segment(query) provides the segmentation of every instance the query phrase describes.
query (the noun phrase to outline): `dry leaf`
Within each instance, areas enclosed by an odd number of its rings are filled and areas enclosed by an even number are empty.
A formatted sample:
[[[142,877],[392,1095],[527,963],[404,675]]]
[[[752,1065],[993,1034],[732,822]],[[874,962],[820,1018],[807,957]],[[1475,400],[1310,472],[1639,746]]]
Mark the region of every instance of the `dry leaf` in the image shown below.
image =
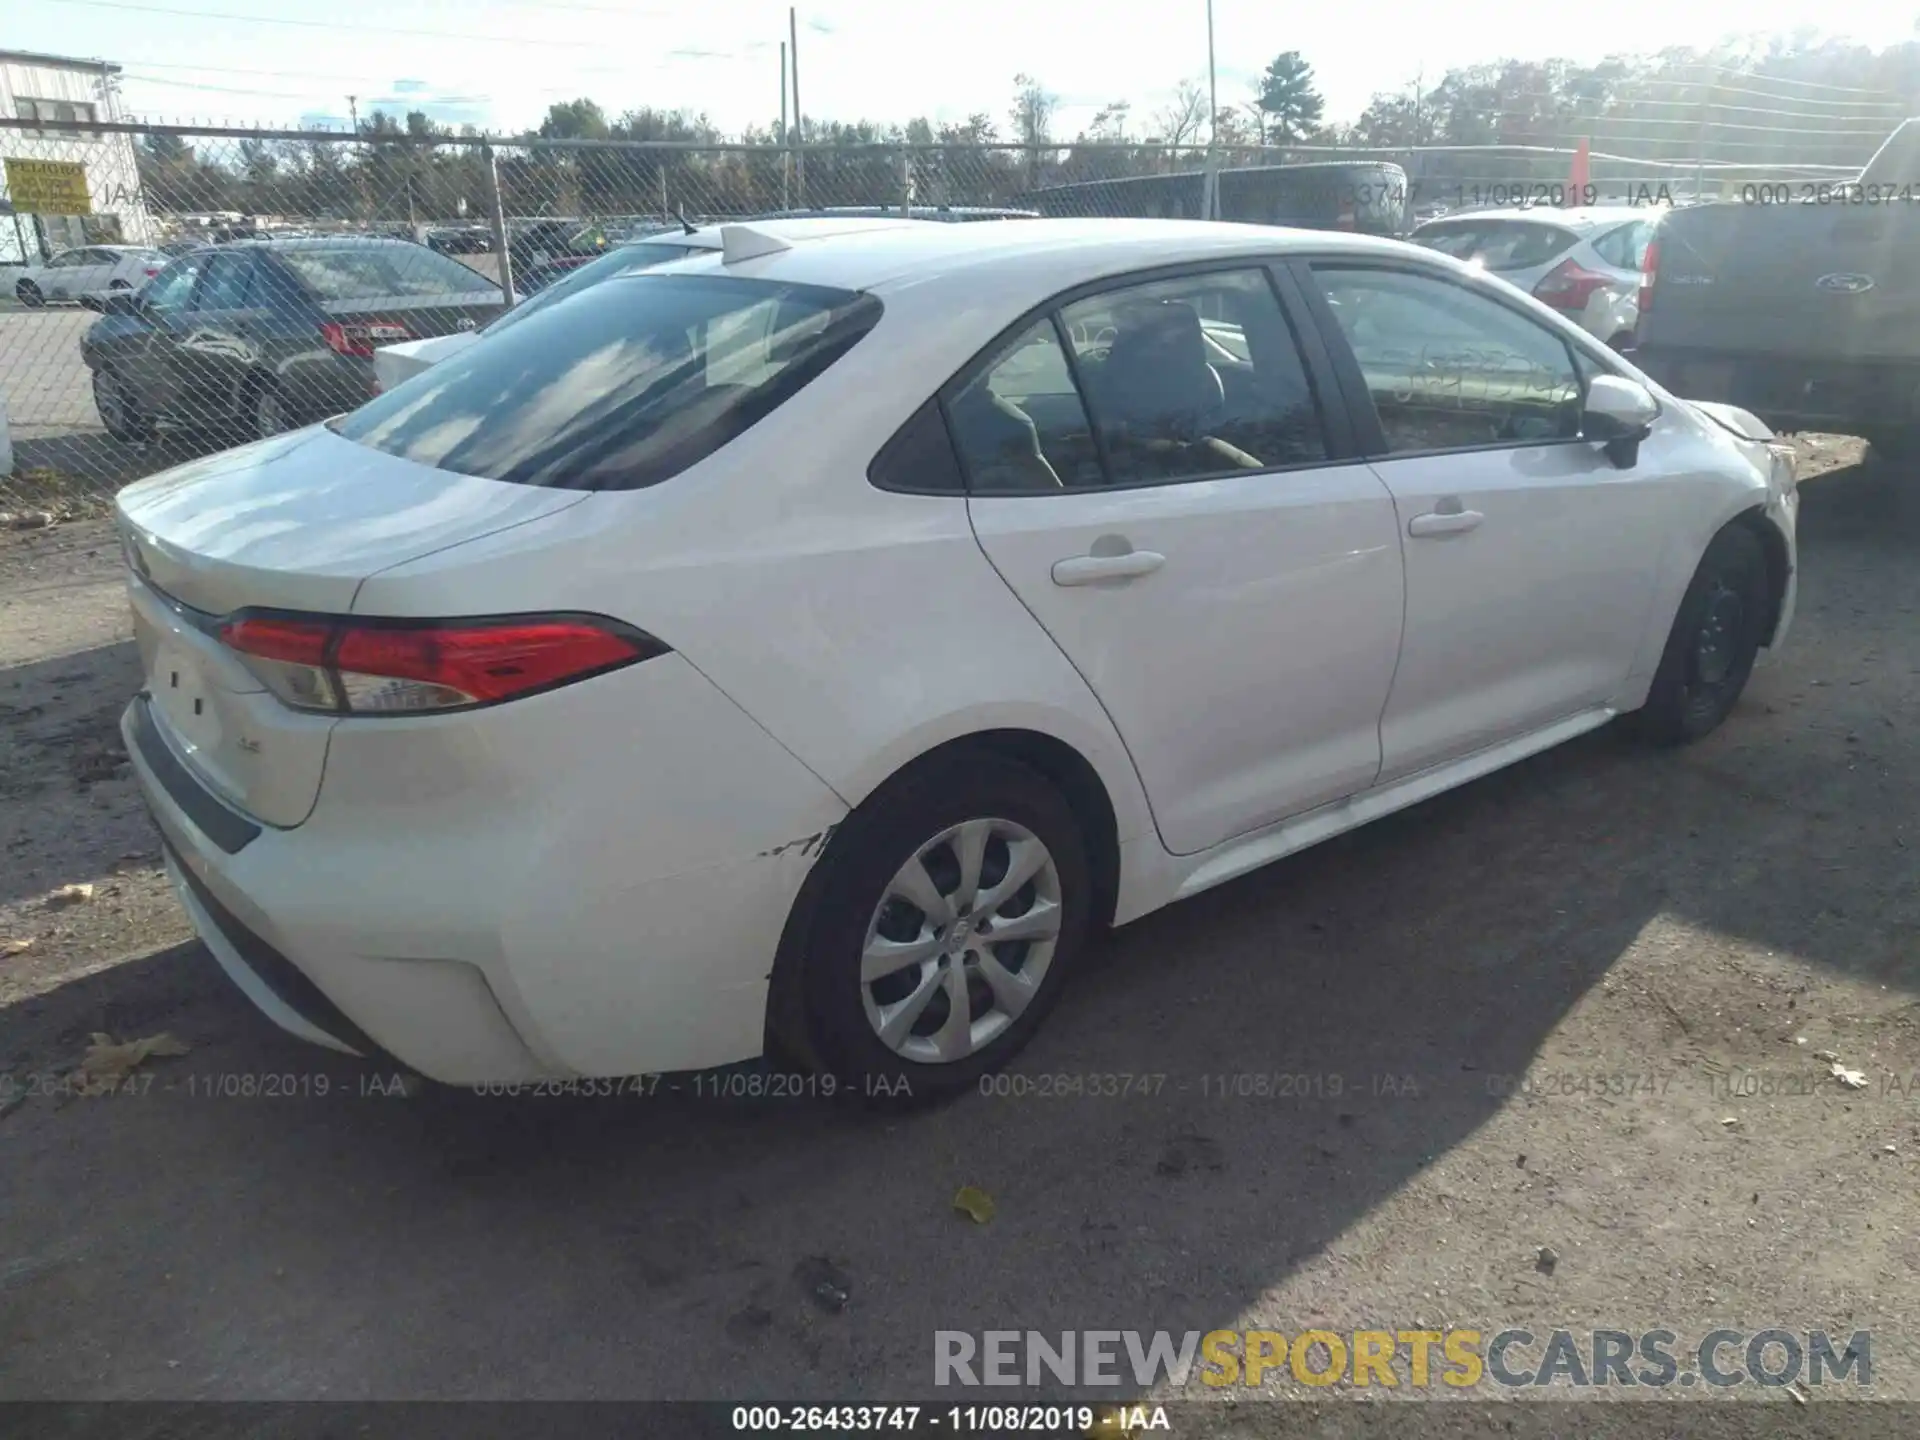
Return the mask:
[[[89,882],[64,885],[56,890],[48,897],[47,904],[51,906],[62,906],[80,903],[92,899],[95,892],[95,886]]]
[[[33,947],[35,940],[31,937],[10,940],[0,944],[0,956],[10,957],[20,955]]]
[[[987,1193],[971,1185],[960,1187],[953,1200],[954,1208],[965,1214],[977,1224],[986,1224],[992,1220],[996,1211],[995,1202]]]
[[[1845,1087],[1851,1089],[1862,1089],[1867,1087],[1868,1082],[1864,1072],[1849,1069],[1835,1059],[1830,1066],[1830,1074]]]
[[[109,1034],[95,1032],[75,1077],[82,1093],[92,1095],[108,1093],[123,1079],[150,1058],[178,1057],[189,1053],[189,1047],[170,1034],[163,1033],[124,1043],[116,1043]]]

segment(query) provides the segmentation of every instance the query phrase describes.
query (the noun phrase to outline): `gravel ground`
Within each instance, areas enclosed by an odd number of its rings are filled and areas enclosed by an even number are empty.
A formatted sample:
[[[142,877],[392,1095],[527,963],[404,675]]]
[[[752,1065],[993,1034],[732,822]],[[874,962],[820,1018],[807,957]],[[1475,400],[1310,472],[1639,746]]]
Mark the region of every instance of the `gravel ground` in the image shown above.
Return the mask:
[[[1809,444],[1799,628],[1720,733],[1681,753],[1647,754],[1603,732],[1159,914],[1113,935],[1016,1070],[1031,1090],[1052,1076],[1163,1075],[1150,1095],[974,1097],[906,1119],[813,1102],[721,1099],[684,1089],[606,1101],[490,1099],[418,1086],[299,1045],[255,1016],[192,939],[159,874],[112,720],[137,679],[109,533],[95,521],[0,539],[0,1071],[15,1082],[0,1108],[0,1396],[63,1398],[893,1398],[929,1393],[935,1329],[1525,1328],[1872,1331],[1874,1395],[1919,1399],[1912,1274],[1920,1269],[1920,1044],[1915,706],[1920,697],[1920,527],[1849,442]],[[86,1099],[31,1088],[75,1063],[96,1030],[122,1040],[168,1031],[191,1051],[147,1062],[129,1093]],[[970,1224],[950,1204],[962,1184],[995,1197],[991,1223]],[[49,895],[79,881],[93,898],[52,909]],[[1276,1371],[1264,1394],[1309,1393]],[[1866,1079],[1849,1090],[1820,1051]],[[1188,1428],[1222,1434],[1221,1409]]]

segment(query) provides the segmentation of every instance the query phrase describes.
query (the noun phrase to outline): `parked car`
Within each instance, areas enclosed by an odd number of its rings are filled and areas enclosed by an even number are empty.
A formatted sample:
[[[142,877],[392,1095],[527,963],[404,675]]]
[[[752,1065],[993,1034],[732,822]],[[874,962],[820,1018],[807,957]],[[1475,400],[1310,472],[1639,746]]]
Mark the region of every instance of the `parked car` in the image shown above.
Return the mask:
[[[1561,209],[1531,207],[1488,210],[1429,221],[1412,230],[1410,240],[1481,267],[1561,312],[1592,335],[1617,348],[1625,348],[1634,337],[1642,261],[1660,213],[1647,207],[1596,206]]]
[[[1790,454],[1747,415],[1679,402],[1582,329],[1504,284],[1429,250],[1374,238],[1209,222],[1032,221],[1014,225],[915,225],[801,242],[727,225],[720,256],[616,277],[562,298],[346,416],[201,460],[130,486],[117,499],[146,683],[122,729],[185,907],[216,959],[263,1012],[297,1035],[459,1083],[616,1076],[735,1063],[770,1049],[864,1093],[962,1089],[1011,1057],[1044,1020],[1097,927],[1124,922],[1632,713],[1643,735],[1680,743],[1718,727],[1793,613],[1797,501]],[[1244,362],[1209,354],[1202,323],[1237,336]]]
[[[1673,211],[1662,220],[1647,255],[1639,303],[1638,362],[1671,387],[1750,408],[1776,427],[1858,434],[1889,450],[1911,450],[1920,439],[1920,331],[1912,322],[1912,302],[1920,290],[1920,217],[1920,119],[1897,127],[1857,177],[1837,180],[1756,182],[1742,186],[1739,196]]]
[[[461,254],[490,253],[494,247],[490,227],[483,225],[472,225],[428,228],[424,238],[427,245],[443,254]]]
[[[52,255],[44,264],[24,266],[14,272],[13,295],[21,304],[35,308],[49,302],[76,302],[86,295],[136,288],[158,273],[168,259],[158,248],[115,245],[92,245],[65,250]]]
[[[510,222],[508,241],[516,294],[532,294],[570,271],[599,257],[614,243],[600,223],[575,219],[535,219]]]
[[[212,247],[178,258],[140,291],[86,298],[85,304],[104,313],[81,341],[98,413],[109,433],[122,440],[146,440],[158,429],[206,430],[239,424],[265,436],[352,408],[374,394],[374,347],[408,337],[450,334],[484,325],[504,308],[500,290],[464,265],[409,242],[371,239],[312,239]]]
[[[721,225],[654,231],[645,238],[615,247],[597,260],[576,268],[480,330],[381,346],[375,354],[376,382],[382,391],[495,333],[565,296],[617,275],[632,273],[697,253],[716,251],[723,247]],[[790,242],[915,223],[896,216],[841,216],[827,219],[817,215],[798,220],[770,220],[756,228]]]

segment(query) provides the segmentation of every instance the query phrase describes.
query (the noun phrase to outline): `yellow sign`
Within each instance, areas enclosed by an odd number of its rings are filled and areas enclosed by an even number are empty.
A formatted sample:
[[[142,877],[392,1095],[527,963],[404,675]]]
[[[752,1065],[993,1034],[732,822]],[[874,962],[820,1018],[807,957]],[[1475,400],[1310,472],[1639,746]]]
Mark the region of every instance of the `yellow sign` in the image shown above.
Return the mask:
[[[84,163],[76,162],[7,158],[5,163],[8,197],[14,212],[54,215],[86,215],[92,212]]]

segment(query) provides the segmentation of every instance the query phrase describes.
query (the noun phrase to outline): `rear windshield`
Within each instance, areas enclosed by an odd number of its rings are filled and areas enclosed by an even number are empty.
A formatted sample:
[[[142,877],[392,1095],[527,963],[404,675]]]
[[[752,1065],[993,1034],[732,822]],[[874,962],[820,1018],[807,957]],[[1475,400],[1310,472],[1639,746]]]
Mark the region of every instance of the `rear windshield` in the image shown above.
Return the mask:
[[[492,335],[580,291],[619,275],[632,273],[687,256],[694,248],[681,244],[642,242],[619,247],[598,258],[567,273],[564,278],[540,291],[487,326],[486,333]]]
[[[1461,221],[1428,225],[1417,230],[1411,238],[1418,243],[1464,261],[1478,260],[1486,269],[1496,271],[1529,268],[1547,263],[1574,245],[1578,237],[1572,232],[1550,224],[1521,221]]]
[[[321,301],[343,301],[382,298],[432,296],[495,289],[494,283],[475,271],[424,246],[396,243],[389,245],[351,245],[275,250],[275,254]]]
[[[628,489],[659,483],[709,455],[765,417],[846,353],[880,318],[880,302],[857,292],[721,276],[642,273],[617,278],[526,313],[521,323],[416,375],[331,425],[345,438],[418,463],[495,480],[566,489]]]

